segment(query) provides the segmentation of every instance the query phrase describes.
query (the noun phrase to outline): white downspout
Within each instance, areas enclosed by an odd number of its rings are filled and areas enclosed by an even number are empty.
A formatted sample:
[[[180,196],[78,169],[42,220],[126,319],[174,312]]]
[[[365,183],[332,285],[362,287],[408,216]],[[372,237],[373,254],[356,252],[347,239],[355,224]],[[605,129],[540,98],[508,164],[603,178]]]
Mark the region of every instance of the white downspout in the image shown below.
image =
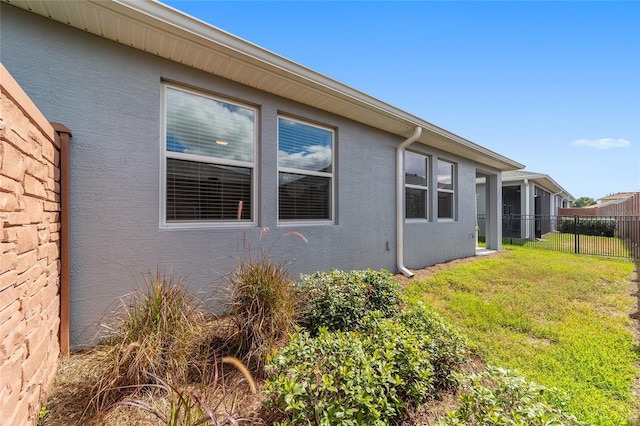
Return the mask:
[[[557,216],[558,209],[560,204],[558,201],[559,195],[563,193],[563,191],[562,191],[552,194],[553,200],[553,204],[550,209],[550,215],[553,216]]]
[[[418,139],[422,132],[422,127],[419,126],[415,128],[413,135],[399,145],[396,151],[396,245],[397,267],[401,273],[410,279],[414,274],[404,266],[404,177],[404,152],[407,147]]]
[[[526,239],[530,238],[531,231],[530,228],[530,219],[529,215],[530,207],[530,192],[529,181],[525,177],[524,182],[524,189],[525,189],[524,193],[525,199],[524,214],[527,219],[527,225],[525,228],[525,233],[524,238]],[[521,216],[522,218],[522,211]]]

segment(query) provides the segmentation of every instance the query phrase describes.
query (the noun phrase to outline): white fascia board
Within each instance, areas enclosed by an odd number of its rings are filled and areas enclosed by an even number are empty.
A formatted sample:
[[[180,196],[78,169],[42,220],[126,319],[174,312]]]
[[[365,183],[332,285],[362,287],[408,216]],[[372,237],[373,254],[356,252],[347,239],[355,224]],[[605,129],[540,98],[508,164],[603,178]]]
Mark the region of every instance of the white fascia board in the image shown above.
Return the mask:
[[[167,27],[158,29],[183,37],[189,35],[192,42],[202,45],[202,40],[218,45],[224,50],[231,50],[240,55],[245,63],[258,64],[262,70],[274,72],[281,78],[303,84],[308,87],[314,87],[328,96],[352,103],[401,122],[412,130],[419,126],[432,133],[437,134],[484,156],[492,157],[496,161],[505,165],[507,169],[522,169],[523,165],[472,142],[382,101],[272,52],[220,29],[171,7],[156,1],[122,0],[114,0],[114,4],[119,4],[137,12],[153,21],[162,21]],[[91,1],[104,6],[104,1]],[[234,60],[241,60],[234,55]]]
[[[395,124],[393,131],[380,124],[378,120],[370,118],[362,123],[406,138],[417,126],[427,130],[418,141],[429,144],[427,132],[446,139],[447,144],[441,144],[439,148],[493,167],[503,171],[522,169],[523,165],[406,112],[357,90],[231,34],[155,0],[86,0],[75,4],[75,2],[58,2],[56,8],[66,8],[69,13],[77,13],[77,7],[89,7],[125,18],[140,25],[154,29],[167,36],[195,47],[201,52],[218,55],[248,67],[256,72],[272,76],[295,85],[301,85],[316,92],[321,96],[344,103],[353,107],[370,111],[374,116],[387,118]],[[35,0],[1,0],[14,5],[41,14],[38,10],[47,8],[46,2]],[[51,16],[47,16],[68,25],[72,25],[69,19]],[[75,27],[88,31],[76,24]],[[454,146],[448,147],[449,142]],[[268,91],[264,88],[256,88]]]

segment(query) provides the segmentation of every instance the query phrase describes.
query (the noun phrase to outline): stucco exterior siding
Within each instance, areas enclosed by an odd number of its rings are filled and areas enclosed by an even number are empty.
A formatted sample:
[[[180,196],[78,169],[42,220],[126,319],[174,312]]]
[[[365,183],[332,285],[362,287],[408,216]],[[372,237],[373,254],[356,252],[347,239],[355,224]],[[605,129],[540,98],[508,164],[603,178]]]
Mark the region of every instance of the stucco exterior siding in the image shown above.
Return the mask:
[[[104,313],[115,306],[119,298],[133,290],[144,274],[158,270],[179,276],[191,290],[209,296],[210,302],[221,310],[224,299],[215,295],[212,289],[225,287],[224,276],[233,270],[239,256],[244,256],[243,239],[250,243],[254,255],[260,247],[271,248],[270,255],[277,261],[290,260],[290,270],[293,275],[327,269],[384,268],[396,272],[395,152],[402,138],[314,108],[208,74],[55,22],[2,3],[0,29],[2,42],[1,61],[49,120],[63,123],[73,131],[71,146],[71,340],[74,348],[90,342]],[[255,225],[213,228],[163,229],[160,225],[161,180],[163,80],[257,107],[258,148],[256,154],[257,187]],[[278,225],[277,114],[283,114],[336,129],[334,175],[336,191],[334,224]],[[405,223],[405,264],[412,269],[474,254],[476,163],[416,144],[409,147],[435,159],[440,157],[456,164],[455,222]],[[275,240],[290,229],[303,233],[308,244],[291,235]],[[260,228],[266,225],[271,230],[259,241]],[[437,192],[431,190],[430,205],[435,207]],[[438,213],[432,207],[431,218]]]

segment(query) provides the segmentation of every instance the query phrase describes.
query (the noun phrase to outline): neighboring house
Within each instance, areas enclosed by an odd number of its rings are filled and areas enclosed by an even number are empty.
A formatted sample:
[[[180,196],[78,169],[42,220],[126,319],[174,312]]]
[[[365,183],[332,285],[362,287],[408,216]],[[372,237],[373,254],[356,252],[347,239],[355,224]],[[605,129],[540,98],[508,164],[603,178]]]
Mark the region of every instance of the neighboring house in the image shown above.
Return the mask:
[[[329,269],[383,268],[412,275],[408,270],[475,254],[476,178],[486,178],[482,197],[487,215],[487,248],[501,248],[501,172],[523,168],[520,164],[401,110],[157,2],[88,0],[79,2],[15,1],[0,4],[0,60],[48,120],[65,124],[72,132],[70,159],[71,340],[74,347],[88,343],[104,313],[133,288],[143,274],[158,270],[181,277],[191,290],[204,292],[215,306],[225,300],[214,291],[223,287],[225,275],[235,268],[239,256],[256,255],[262,246],[277,261],[288,261],[292,274]],[[308,243],[290,236],[279,237],[293,229],[306,236]],[[261,241],[263,227],[271,228]]]
[[[634,196],[638,194],[638,192],[620,192],[614,193],[600,198],[596,200],[594,207],[603,207],[625,201]]]
[[[532,172],[522,170],[502,172],[502,214],[506,216],[511,215],[511,219],[505,219],[505,227],[508,223],[511,234],[515,229],[518,237],[525,238],[539,237],[555,229],[556,222],[548,218],[558,215],[558,209],[569,207],[575,198],[547,174]],[[486,183],[483,179],[477,179],[478,203],[478,214],[483,215],[486,211],[485,199]],[[522,227],[518,226],[512,226],[513,220],[524,223]],[[503,236],[508,234],[503,228]],[[532,226],[523,226],[528,223]],[[517,235],[509,235],[513,237]]]

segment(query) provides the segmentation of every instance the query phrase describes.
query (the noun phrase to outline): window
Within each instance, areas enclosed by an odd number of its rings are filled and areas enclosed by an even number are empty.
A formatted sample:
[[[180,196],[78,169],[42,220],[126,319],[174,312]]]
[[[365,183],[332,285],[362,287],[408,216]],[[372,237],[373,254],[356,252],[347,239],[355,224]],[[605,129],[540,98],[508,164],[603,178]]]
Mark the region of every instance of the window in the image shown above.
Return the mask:
[[[454,219],[454,176],[455,164],[441,160],[437,160],[438,202],[438,219]]]
[[[278,117],[278,157],[279,185],[278,200],[279,220],[285,221],[292,220],[311,220],[320,221],[333,220],[333,157],[334,131],[329,129],[286,118]]]
[[[169,225],[238,222],[238,203],[242,202],[241,221],[253,222],[254,155],[256,134],[256,109],[227,102],[204,95],[170,86],[165,86],[165,127],[164,142],[165,146],[164,183],[164,224]]]
[[[405,217],[408,219],[428,219],[428,172],[429,162],[427,157],[413,153],[405,151]]]

